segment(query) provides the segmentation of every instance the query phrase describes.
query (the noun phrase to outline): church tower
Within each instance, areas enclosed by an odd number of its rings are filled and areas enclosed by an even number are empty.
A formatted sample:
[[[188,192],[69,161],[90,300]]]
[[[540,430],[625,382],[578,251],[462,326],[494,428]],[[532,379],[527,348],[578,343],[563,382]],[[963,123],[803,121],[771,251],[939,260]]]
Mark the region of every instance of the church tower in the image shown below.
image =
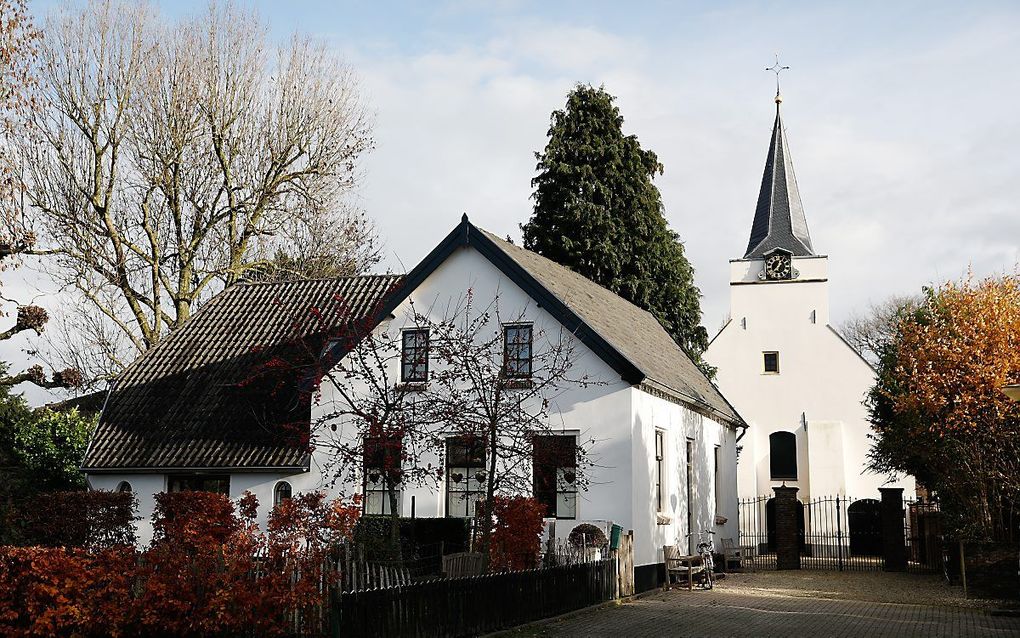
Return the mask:
[[[749,238],[742,257],[730,261],[730,317],[704,354],[707,361],[717,367],[717,384],[750,426],[739,443],[742,448],[738,463],[738,492],[741,498],[772,494],[772,487],[784,484],[798,488],[799,499],[841,494],[861,498],[879,498],[878,488],[887,484],[887,477],[866,472],[870,425],[862,402],[874,381],[874,370],[839,335],[829,322],[828,256],[817,254],[810,235],[781,112],[782,99],[777,90],[775,119]],[[913,480],[891,484],[913,490]]]

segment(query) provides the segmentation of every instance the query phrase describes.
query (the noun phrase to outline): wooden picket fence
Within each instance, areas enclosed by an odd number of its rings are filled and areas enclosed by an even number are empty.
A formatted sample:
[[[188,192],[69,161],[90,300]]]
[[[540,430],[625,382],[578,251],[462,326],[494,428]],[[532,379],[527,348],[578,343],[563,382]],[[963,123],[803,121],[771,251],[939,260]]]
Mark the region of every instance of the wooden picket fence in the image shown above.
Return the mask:
[[[618,596],[617,561],[611,558],[592,562],[514,572],[507,572],[461,578],[446,578],[357,591],[334,591],[331,595],[331,625],[334,638],[358,638],[363,637],[454,638],[501,630],[612,600]]]

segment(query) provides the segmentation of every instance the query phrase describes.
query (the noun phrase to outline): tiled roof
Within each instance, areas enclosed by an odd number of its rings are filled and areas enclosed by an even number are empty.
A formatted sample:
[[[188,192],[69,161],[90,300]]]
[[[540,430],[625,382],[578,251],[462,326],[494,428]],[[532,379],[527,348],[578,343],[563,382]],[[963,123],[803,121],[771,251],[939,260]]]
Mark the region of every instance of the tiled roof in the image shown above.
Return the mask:
[[[795,256],[809,256],[815,254],[813,248],[786,138],[777,101],[777,112],[748,245],[744,257],[745,259],[758,258],[777,248],[787,250]]]
[[[478,229],[497,247],[577,315],[644,375],[643,383],[678,399],[698,411],[734,425],[743,425],[743,420],[717,389],[651,314],[603,287],[565,267],[536,253],[510,243],[487,231]]]
[[[147,469],[191,469],[226,467],[249,469],[300,468],[308,466],[306,440],[310,416],[308,393],[299,391],[299,382],[320,353],[328,334],[349,322],[374,317],[384,298],[398,286],[402,277],[390,274],[335,279],[266,283],[243,283],[230,287],[208,302],[191,320],[137,360],[119,376],[111,390],[83,464],[84,471]]]

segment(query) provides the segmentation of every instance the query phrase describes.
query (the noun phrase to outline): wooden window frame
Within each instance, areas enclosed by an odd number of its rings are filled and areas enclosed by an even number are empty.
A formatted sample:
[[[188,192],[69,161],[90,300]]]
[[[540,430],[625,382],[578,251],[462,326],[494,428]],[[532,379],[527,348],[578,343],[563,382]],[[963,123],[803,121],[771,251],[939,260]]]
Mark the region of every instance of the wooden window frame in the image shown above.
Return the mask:
[[[428,382],[429,366],[429,343],[430,335],[428,329],[416,328],[403,330],[401,334],[401,368],[400,375],[402,384],[424,384]],[[424,334],[424,345],[417,339]],[[421,358],[417,361],[408,360],[412,357]],[[409,344],[409,338],[414,340]],[[422,368],[419,375],[418,368]]]
[[[488,473],[487,456],[484,440],[467,441],[465,436],[448,436],[445,441],[444,479],[445,518],[474,518],[475,514],[470,504],[480,502],[484,499],[486,483],[477,479],[478,472]],[[455,457],[453,453],[453,447],[458,445],[468,453]],[[462,474],[460,481],[454,481],[455,474]],[[460,501],[455,503],[453,499]]]
[[[364,497],[362,503],[362,512],[366,515],[377,515],[384,516],[389,515],[389,501],[385,473],[389,466],[395,466],[398,470],[402,470],[402,441],[395,444],[387,445],[383,436],[367,437],[363,444],[362,479]],[[370,511],[370,505],[372,500],[370,492],[374,494],[381,493],[382,499],[379,511]],[[399,483],[396,488],[397,496],[397,507],[399,512],[402,504],[403,484]],[[378,472],[380,476],[374,483],[369,476],[374,472]]]
[[[577,520],[578,514],[577,433],[553,434],[535,434],[533,445],[533,466],[532,493],[533,497],[547,507],[546,518],[554,518],[564,520]],[[569,439],[569,445],[564,441],[562,445],[570,448],[570,452],[540,469],[537,457],[544,456],[557,457],[556,447],[557,443],[553,443],[551,448],[540,455],[535,450],[541,439]],[[562,496],[564,501],[571,500],[573,512],[569,513],[560,511],[558,506]],[[545,501],[551,496],[551,503]]]
[[[503,324],[504,375],[509,379],[518,380],[530,380],[533,376],[534,327],[532,323],[520,322]],[[517,354],[511,357],[511,346],[518,348],[526,343],[518,340],[511,343],[510,336],[511,331],[527,329],[527,343],[528,353],[526,357],[522,357]],[[526,363],[527,371],[522,373],[523,363]],[[513,360],[514,365],[510,366]]]
[[[664,430],[660,429],[655,429],[654,451],[655,467],[655,481],[656,511],[663,514],[666,510],[665,477],[666,441],[666,434]]]

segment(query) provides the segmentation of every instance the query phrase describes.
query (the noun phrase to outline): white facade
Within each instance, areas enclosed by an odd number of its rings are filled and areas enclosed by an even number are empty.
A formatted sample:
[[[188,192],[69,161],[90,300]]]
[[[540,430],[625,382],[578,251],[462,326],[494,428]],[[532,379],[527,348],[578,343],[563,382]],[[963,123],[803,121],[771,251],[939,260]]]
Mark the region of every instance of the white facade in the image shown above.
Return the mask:
[[[575,518],[556,521],[556,535],[564,537],[580,521],[608,521],[634,531],[635,565],[652,569],[662,561],[662,545],[688,546],[689,522],[694,531],[712,529],[721,538],[737,539],[736,428],[712,420],[663,395],[650,393],[621,379],[621,375],[582,343],[575,344],[573,369],[602,383],[586,387],[569,387],[556,395],[549,414],[556,433],[577,434],[581,441],[591,441],[588,454],[594,465],[586,472],[591,487],[579,494]],[[533,322],[535,335],[560,333],[560,323],[473,246],[461,246],[445,259],[391,314],[392,318],[376,329],[395,334],[404,326],[414,327],[409,309],[444,308],[463,299],[469,288],[477,305],[485,306],[498,294],[500,313]],[[359,493],[361,485],[331,485],[322,469],[328,462],[321,450],[313,453],[310,471],[288,475],[251,472],[230,472],[230,496],[238,498],[247,490],[258,496],[263,523],[272,505],[274,487],[285,479],[296,493],[322,489],[333,495]],[[151,539],[152,494],[167,488],[167,474],[93,474],[88,477],[93,489],[115,489],[123,479],[129,481],[140,502],[139,541],[145,543]],[[445,484],[405,488],[400,498],[401,515],[422,517],[445,516]],[[665,505],[657,512],[655,442],[656,430],[662,430],[665,447],[662,482]],[[324,381],[319,401],[313,406],[312,424],[330,412],[331,386]],[[688,440],[692,454],[688,465]]]
[[[878,498],[878,487],[904,487],[907,494],[913,493],[914,483],[910,477],[894,482],[866,470],[870,427],[863,402],[874,381],[874,369],[838,335],[829,322],[828,258],[820,255],[791,258],[798,277],[784,280],[761,279],[764,259],[733,259],[730,270],[730,319],[710,345],[704,358],[718,368],[716,383],[750,426],[742,440],[738,469],[738,492],[741,498],[772,494],[772,487],[784,484],[799,487],[799,499],[840,494],[861,498]],[[797,438],[797,478],[772,478],[769,436],[776,432],[792,432]],[[779,372],[765,372],[763,355],[767,352],[777,352]]]

